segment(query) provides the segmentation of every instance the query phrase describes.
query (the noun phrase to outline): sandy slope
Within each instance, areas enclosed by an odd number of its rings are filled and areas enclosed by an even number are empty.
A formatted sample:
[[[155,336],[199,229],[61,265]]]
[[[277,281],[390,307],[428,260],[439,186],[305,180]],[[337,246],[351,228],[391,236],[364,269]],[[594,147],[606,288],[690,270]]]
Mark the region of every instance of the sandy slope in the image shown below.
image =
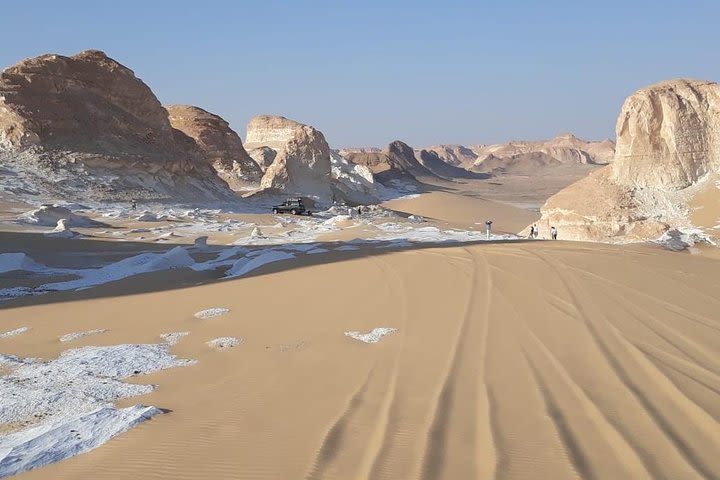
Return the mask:
[[[458,195],[449,192],[433,191],[413,198],[393,200],[384,203],[383,205],[394,210],[420,215],[431,220],[438,220],[454,227],[470,229],[484,230],[484,224],[487,219],[493,219],[493,231],[514,233],[521,230],[536,219],[537,215],[530,211],[488,199]]]
[[[705,233],[717,240],[720,240],[720,176],[713,176],[706,181],[704,186],[700,192],[694,197],[690,203],[690,219],[693,225],[703,229]]]
[[[190,331],[173,350],[200,363],[139,378],[160,385],[151,395],[125,400],[123,406],[141,402],[172,410],[87,453],[16,478],[167,478],[460,479],[669,478],[719,478],[720,470],[720,264],[718,260],[642,247],[625,248],[574,243],[533,242],[405,251],[295,268],[228,282],[146,294],[65,302],[0,310],[0,323],[5,331],[27,324],[30,332],[0,341],[2,352],[50,357],[69,347],[56,340],[63,333],[106,327],[112,331],[78,340],[72,346],[156,341],[163,331]],[[346,330],[370,330],[383,325],[400,330],[376,344],[364,344],[343,336]],[[241,346],[217,352],[204,343],[219,336],[243,337]],[[217,306],[231,308],[227,315],[202,321],[192,317],[198,310]]]

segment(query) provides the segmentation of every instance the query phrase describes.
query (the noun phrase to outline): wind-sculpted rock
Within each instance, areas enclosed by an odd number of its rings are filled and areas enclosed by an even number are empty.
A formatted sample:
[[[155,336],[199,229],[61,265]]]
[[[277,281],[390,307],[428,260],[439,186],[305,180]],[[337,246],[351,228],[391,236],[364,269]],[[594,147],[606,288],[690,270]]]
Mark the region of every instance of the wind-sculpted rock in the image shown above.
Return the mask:
[[[696,182],[708,173],[720,171],[720,85],[714,82],[691,80],[674,80],[659,83],[639,90],[626,100],[617,122],[617,141],[615,162],[613,168],[613,178],[618,184],[639,187],[651,187],[667,190],[684,188]]]
[[[720,174],[720,86],[716,83],[691,80],[673,80],[659,83],[639,90],[625,101],[617,123],[617,142],[615,159],[612,164],[571,185],[550,198],[542,208],[541,227],[546,229],[553,225],[560,230],[560,238],[569,239],[620,242],[658,239],[670,229],[690,229],[689,203],[698,190],[693,187],[709,174]]]
[[[352,203],[376,203],[381,193],[381,187],[375,183],[372,173],[369,169],[352,164],[336,152],[331,150],[323,134],[313,127],[282,117],[263,115],[252,119],[248,126],[246,146],[250,149],[251,153],[262,152],[262,158],[272,158],[272,162],[266,169],[260,185],[265,190],[305,196],[326,201],[336,200]]]

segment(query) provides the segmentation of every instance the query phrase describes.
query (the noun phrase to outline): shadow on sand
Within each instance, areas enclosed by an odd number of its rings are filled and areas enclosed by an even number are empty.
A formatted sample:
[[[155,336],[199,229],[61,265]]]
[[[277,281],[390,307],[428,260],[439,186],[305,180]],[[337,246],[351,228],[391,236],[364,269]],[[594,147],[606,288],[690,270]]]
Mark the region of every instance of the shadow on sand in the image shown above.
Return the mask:
[[[225,278],[227,266],[199,271],[188,268],[178,268],[137,274],[81,290],[53,291],[36,295],[21,296],[0,301],[0,310],[32,305],[130,295],[176,289],[225,281],[235,281],[240,289],[243,279],[317,265],[340,262],[403,251],[415,251],[432,248],[447,248],[488,243],[484,241],[461,242],[457,241],[425,242],[409,242],[401,240],[359,240],[343,242],[314,242],[306,244],[248,245],[210,245],[201,249],[191,244],[152,244],[141,242],[123,242],[87,239],[65,239],[49,238],[37,233],[18,233],[0,232],[1,253],[22,252],[37,262],[52,268],[69,268],[86,269],[99,268],[133,256],[145,253],[165,253],[176,247],[185,247],[194,260],[201,262],[216,258],[231,249],[246,248],[248,257],[252,251],[288,250],[295,254],[295,258],[267,263],[237,278]],[[42,285],[68,279],[20,270],[0,273],[0,288],[25,287],[33,289]],[[329,251],[310,255],[294,249],[303,245],[310,245]],[[525,240],[495,240],[490,243],[521,243]]]

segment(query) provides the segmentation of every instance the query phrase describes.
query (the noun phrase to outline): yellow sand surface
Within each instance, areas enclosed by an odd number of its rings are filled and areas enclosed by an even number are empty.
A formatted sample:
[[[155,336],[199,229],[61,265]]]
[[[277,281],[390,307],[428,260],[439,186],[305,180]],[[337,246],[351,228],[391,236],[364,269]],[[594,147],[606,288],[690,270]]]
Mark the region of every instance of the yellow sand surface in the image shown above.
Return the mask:
[[[434,191],[407,199],[399,199],[386,202],[383,205],[391,209],[422,216],[434,221],[439,221],[449,226],[480,230],[485,230],[485,220],[493,220],[493,231],[514,233],[521,230],[540,216],[533,212],[503,203],[478,197],[458,195],[450,192]]]
[[[179,356],[199,360],[196,365],[135,377],[131,381],[158,384],[154,393],[121,401],[122,406],[141,402],[170,410],[88,453],[20,475],[17,479],[512,479],[720,479],[720,259],[652,248],[537,241],[405,250],[399,252],[363,251],[348,257],[316,256],[267,266],[247,278],[176,289],[172,276],[157,277],[161,291],[123,296],[120,287],[107,286],[95,294],[55,303],[52,296],[38,297],[39,303],[0,309],[1,331],[29,325],[29,333],[0,340],[2,353],[52,358],[71,346],[159,341],[159,333],[190,331],[172,350]],[[342,334],[349,330],[369,331],[377,326],[399,329],[376,344],[364,344]],[[68,344],[58,342],[59,334],[106,327],[111,331]],[[221,351],[211,349],[205,342],[220,336],[242,337],[242,345]],[[229,307],[229,314],[202,321],[192,314],[211,307]]]

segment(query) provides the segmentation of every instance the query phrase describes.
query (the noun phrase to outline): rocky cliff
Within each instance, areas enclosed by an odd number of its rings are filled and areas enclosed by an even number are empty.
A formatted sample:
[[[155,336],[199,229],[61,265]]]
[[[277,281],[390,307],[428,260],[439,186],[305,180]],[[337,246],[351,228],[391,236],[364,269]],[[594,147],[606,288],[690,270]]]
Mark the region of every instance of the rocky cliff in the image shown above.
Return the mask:
[[[150,89],[129,69],[97,50],[88,50],[73,56],[45,55],[24,60],[0,73],[0,157],[4,167],[38,185],[38,191],[78,198],[121,199],[130,197],[141,198],[216,198],[231,194],[225,183],[219,180],[191,139],[171,126],[167,113]]]
[[[553,225],[560,229],[562,239],[613,241],[618,242],[655,239],[670,229],[690,228],[688,205],[697,191],[700,182],[711,175],[720,173],[720,86],[711,82],[688,80],[675,80],[660,83],[638,90],[625,101],[616,126],[617,140],[616,155],[612,164],[566,188],[550,198],[542,208],[541,224],[546,228]]]
[[[197,107],[182,105],[172,105],[166,107],[172,127],[182,132],[194,140],[205,156],[208,163],[212,165],[220,177],[227,182],[229,186],[235,190],[239,190],[258,185],[263,174],[261,168],[248,154],[244,148],[241,139],[225,120],[218,116]]]

